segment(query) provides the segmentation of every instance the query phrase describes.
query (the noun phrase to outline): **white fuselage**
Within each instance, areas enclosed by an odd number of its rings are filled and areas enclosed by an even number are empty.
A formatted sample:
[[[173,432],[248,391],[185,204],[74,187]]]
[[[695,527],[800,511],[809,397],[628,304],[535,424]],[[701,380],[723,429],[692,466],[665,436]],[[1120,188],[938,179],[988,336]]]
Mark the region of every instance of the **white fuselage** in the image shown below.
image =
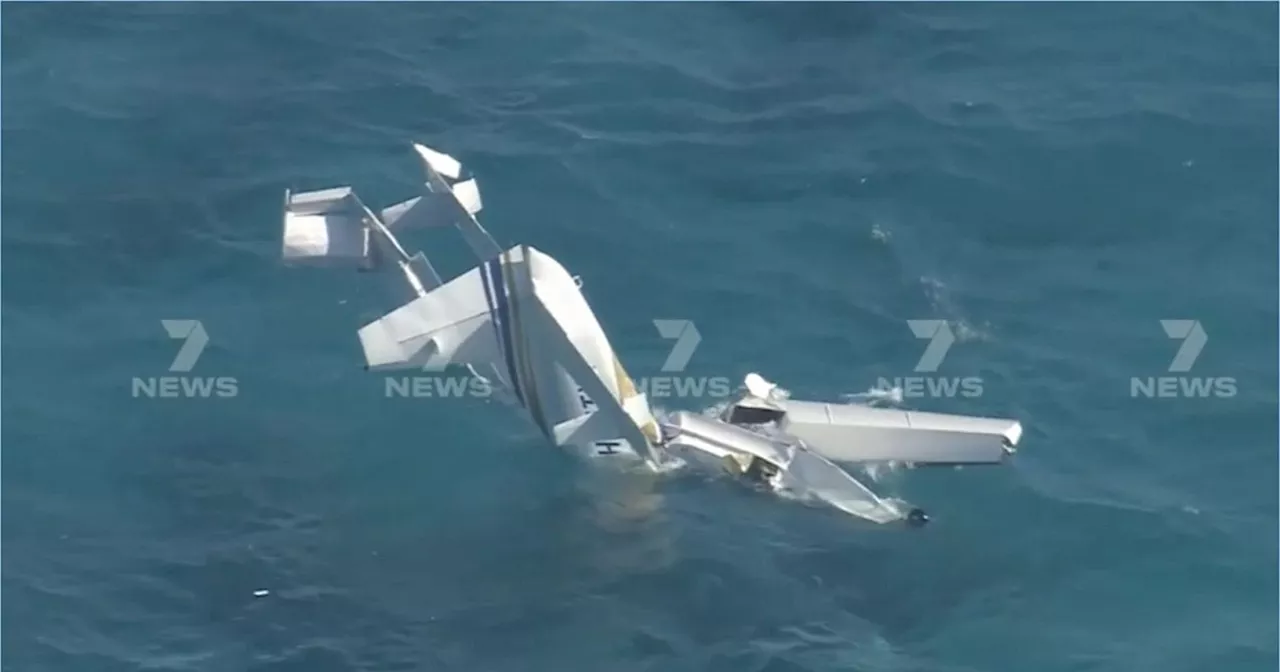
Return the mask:
[[[519,246],[503,252],[499,257],[482,265],[488,293],[494,305],[495,325],[500,331],[499,342],[507,368],[507,379],[517,400],[541,431],[554,443],[584,456],[638,456],[625,440],[558,441],[552,429],[557,425],[596,411],[598,406],[553,358],[547,356],[541,345],[547,336],[538,321],[524,319],[524,298],[536,295],[559,329],[568,337],[614,395],[625,403],[636,396],[634,385],[619,364],[607,337],[582,293],[578,283],[557,260],[529,246]]]
[[[349,187],[285,194],[281,256],[290,264],[399,269],[416,297],[358,330],[368,370],[396,370],[456,363],[485,378],[521,409],[548,441],[581,455],[613,461],[639,459],[658,472],[680,464],[668,456],[668,448],[741,466],[743,475],[762,474],[774,487],[810,493],[850,513],[881,522],[911,515],[871,491],[838,466],[890,461],[940,465],[1001,463],[1014,449],[1023,431],[1018,421],[787,400],[775,386],[754,373],[746,377],[744,395],[717,418],[677,411],[661,430],[646,400],[622,366],[575,278],[554,258],[524,244],[503,251],[474,216],[483,208],[475,178],[463,179],[461,164],[449,155],[415,144],[428,176],[422,194],[374,214]],[[423,253],[409,254],[396,237],[401,230],[452,226],[459,230],[481,264],[444,283]],[[755,431],[767,423],[771,433]]]

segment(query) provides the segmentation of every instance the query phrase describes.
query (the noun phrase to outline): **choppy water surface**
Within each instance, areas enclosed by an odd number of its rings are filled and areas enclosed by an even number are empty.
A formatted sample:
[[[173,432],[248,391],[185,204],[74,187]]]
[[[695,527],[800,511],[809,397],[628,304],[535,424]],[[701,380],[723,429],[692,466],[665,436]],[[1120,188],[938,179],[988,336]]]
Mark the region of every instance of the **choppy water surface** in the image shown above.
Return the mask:
[[[869,4],[451,5],[8,5],[3,12],[3,645],[5,670],[1068,670],[1272,670],[1276,662],[1277,15],[1272,5],[873,5]],[[351,183],[375,205],[411,195],[418,175],[410,139],[452,151],[481,177],[487,225],[503,244],[526,242],[552,253],[576,274],[632,373],[657,377],[670,349],[652,319],[695,319],[703,339],[687,374],[733,378],[758,370],[804,397],[838,398],[911,373],[923,350],[906,319],[950,319],[959,336],[936,375],[982,379],[978,397],[906,399],[914,407],[1020,417],[1028,429],[1020,456],[1006,469],[889,474],[883,487],[932,510],[936,523],[922,531],[887,530],[687,473],[655,481],[595,474],[547,447],[515,417],[477,399],[385,399],[382,378],[362,372],[354,328],[395,305],[395,286],[374,276],[283,270],[277,264],[280,191]],[[236,378],[238,395],[222,399],[134,399],[130,379],[164,375],[177,350],[160,319],[202,319],[211,341],[192,373]],[[1187,377],[1235,378],[1235,396],[1133,398],[1130,378],[1164,376],[1177,348],[1158,320],[1198,319],[1209,339]],[[422,241],[449,273],[468,267],[461,245]],[[666,408],[709,406],[712,400],[665,398]]]

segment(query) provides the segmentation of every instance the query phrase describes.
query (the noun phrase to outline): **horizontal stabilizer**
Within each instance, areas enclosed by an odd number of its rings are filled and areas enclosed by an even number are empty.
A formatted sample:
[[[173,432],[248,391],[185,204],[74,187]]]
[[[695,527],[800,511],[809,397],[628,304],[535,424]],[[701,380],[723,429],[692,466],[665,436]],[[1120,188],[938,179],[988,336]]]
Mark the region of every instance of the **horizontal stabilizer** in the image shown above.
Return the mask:
[[[436,192],[406,200],[383,209],[381,216],[387,227],[398,231],[464,225],[470,225],[473,216],[480,211],[482,206],[478,186],[475,180],[471,179],[454,185],[448,192]]]
[[[350,200],[355,194],[350,186],[343,186],[306,192],[286,192],[286,204],[289,211],[297,215],[309,215],[322,214],[337,211],[352,211],[352,204]]]
[[[369,230],[365,223],[364,210],[349,187],[293,194],[286,191],[282,241],[282,258],[285,262],[336,266],[369,267],[373,264]]]

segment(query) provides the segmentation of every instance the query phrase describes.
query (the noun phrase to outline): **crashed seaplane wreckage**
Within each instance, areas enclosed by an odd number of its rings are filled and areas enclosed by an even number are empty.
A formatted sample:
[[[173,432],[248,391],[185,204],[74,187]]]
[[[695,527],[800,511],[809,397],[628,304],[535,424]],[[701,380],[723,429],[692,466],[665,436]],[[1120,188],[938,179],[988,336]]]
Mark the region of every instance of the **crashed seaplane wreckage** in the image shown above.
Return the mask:
[[[412,300],[358,331],[368,370],[414,369],[441,362],[464,366],[522,411],[548,441],[594,459],[641,462],[656,472],[708,461],[774,491],[820,500],[853,515],[879,523],[903,520],[916,526],[929,520],[923,511],[878,495],[842,468],[889,462],[920,466],[1000,464],[1014,450],[1023,432],[1019,421],[796,400],[755,373],[747,376],[740,395],[716,417],[679,410],[660,420],[624,369],[581,291],[579,282],[556,259],[526,244],[502,250],[476,219],[482,203],[475,178],[463,179],[462,166],[449,155],[415,144],[427,175],[421,195],[374,213],[347,187],[285,195],[282,255],[285,263],[375,269],[398,269],[414,295]],[[406,230],[456,226],[480,264],[445,283],[423,253],[408,254],[396,236]]]

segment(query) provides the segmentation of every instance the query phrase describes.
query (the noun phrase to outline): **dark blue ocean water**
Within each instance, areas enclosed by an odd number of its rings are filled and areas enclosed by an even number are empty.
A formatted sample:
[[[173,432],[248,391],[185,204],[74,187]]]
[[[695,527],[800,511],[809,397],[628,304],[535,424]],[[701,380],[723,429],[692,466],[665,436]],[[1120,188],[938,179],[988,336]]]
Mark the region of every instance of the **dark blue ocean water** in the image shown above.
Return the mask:
[[[762,5],[8,5],[3,8],[3,668],[9,671],[663,670],[1116,670],[1274,670],[1277,662],[1277,13],[1275,5]],[[672,345],[654,330],[653,318],[695,319],[703,338],[689,375],[734,377],[758,370],[804,397],[834,398],[910,372],[924,349],[906,319],[951,319],[960,337],[936,375],[982,377],[981,397],[907,399],[912,407],[1019,417],[1028,429],[1019,456],[1005,469],[892,473],[881,486],[930,509],[936,522],[925,530],[882,529],[712,478],[603,476],[551,449],[513,415],[475,399],[386,399],[382,378],[363,372],[354,329],[397,304],[395,285],[374,275],[282,269],[277,262],[281,191],[350,183],[377,206],[412,195],[419,175],[411,139],[453,152],[481,177],[487,226],[503,244],[532,243],[576,272],[632,375],[655,376]],[[131,396],[131,378],[164,375],[177,350],[159,320],[201,319],[211,341],[191,375],[236,377],[236,398],[154,399]],[[1234,377],[1235,396],[1134,398],[1131,377]],[[1209,340],[1189,373],[1166,371],[1178,347],[1159,320],[1198,319]],[[451,274],[468,267],[461,245],[429,247]]]

